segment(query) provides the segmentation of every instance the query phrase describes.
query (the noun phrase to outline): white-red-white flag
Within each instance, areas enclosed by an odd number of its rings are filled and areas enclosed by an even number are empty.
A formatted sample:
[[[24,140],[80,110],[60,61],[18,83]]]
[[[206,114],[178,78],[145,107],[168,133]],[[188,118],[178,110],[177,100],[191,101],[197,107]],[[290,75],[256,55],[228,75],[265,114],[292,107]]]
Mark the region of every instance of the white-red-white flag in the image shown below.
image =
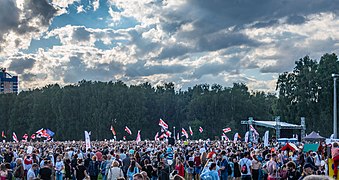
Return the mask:
[[[229,139],[223,132],[222,135],[222,139],[224,139],[226,141],[230,140]]]
[[[113,135],[116,136],[116,133],[112,125],[111,124],[111,128],[110,129]]]
[[[36,137],[37,136],[33,133],[31,136],[31,140],[32,138],[34,140]]]
[[[159,126],[160,126],[164,129],[168,129],[168,126],[166,122],[165,124],[165,120],[164,122],[161,118],[159,121]]]
[[[136,141],[136,142],[140,142],[141,140],[140,130],[138,130]]]
[[[15,132],[13,132],[12,137],[15,142],[19,142],[17,136]]]
[[[253,126],[254,125],[250,125],[250,130],[254,132],[255,135],[259,135],[259,134]]]
[[[28,138],[28,134],[24,134],[23,137],[23,139],[27,140]]]
[[[168,137],[166,133],[162,133],[164,134],[161,134],[159,138],[161,139],[168,138]]]
[[[201,127],[199,127],[199,132],[202,133],[203,132],[203,128]]]
[[[184,135],[187,139],[188,138],[188,134],[186,130],[183,128],[182,127],[182,131],[183,137]]]
[[[193,136],[193,132],[191,126],[189,126],[190,135]]]
[[[167,131],[164,133],[168,136],[166,137],[171,137],[171,134],[173,134],[169,131]]]
[[[125,125],[125,130],[130,136],[132,134],[131,130],[126,126]]]
[[[159,133],[157,132],[154,138],[156,142],[158,139]]]
[[[231,128],[224,128],[223,131],[225,133],[231,132]]]
[[[38,134],[42,135],[44,130],[42,127],[40,130],[36,131],[36,134]]]

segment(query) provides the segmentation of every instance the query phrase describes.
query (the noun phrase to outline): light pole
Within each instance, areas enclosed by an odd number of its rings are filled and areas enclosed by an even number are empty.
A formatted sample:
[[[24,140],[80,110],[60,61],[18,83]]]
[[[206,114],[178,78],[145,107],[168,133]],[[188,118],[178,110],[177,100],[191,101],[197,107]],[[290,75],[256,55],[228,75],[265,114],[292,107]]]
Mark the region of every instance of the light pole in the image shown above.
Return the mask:
[[[333,131],[334,139],[337,139],[337,99],[336,84],[336,80],[339,76],[339,74],[332,74],[332,77],[334,81],[334,88],[333,93],[334,91],[333,100]]]
[[[174,136],[173,134],[175,140],[176,137],[175,134],[175,125],[173,128],[173,132]]]

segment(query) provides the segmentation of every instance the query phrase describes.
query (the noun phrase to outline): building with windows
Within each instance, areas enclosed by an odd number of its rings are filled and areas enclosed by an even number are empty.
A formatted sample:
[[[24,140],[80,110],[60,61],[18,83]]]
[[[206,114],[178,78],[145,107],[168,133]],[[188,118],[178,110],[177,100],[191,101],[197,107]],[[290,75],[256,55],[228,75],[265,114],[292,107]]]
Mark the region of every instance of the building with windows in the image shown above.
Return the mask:
[[[18,76],[13,76],[6,72],[6,68],[0,68],[0,94],[7,93],[18,93]]]

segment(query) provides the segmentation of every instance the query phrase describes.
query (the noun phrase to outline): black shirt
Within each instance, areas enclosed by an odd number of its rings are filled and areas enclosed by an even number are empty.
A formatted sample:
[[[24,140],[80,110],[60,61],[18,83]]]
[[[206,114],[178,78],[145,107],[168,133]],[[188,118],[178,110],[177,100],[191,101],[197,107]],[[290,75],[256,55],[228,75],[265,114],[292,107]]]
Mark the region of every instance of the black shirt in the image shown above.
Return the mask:
[[[83,180],[85,178],[85,174],[86,168],[84,165],[80,165],[76,167],[76,179],[79,180]]]
[[[10,153],[5,153],[4,156],[5,162],[11,163],[14,156],[13,152],[8,152]]]
[[[39,172],[40,178],[40,179],[47,180],[51,180],[52,171],[51,169],[47,167],[42,167],[44,168],[41,168]]]

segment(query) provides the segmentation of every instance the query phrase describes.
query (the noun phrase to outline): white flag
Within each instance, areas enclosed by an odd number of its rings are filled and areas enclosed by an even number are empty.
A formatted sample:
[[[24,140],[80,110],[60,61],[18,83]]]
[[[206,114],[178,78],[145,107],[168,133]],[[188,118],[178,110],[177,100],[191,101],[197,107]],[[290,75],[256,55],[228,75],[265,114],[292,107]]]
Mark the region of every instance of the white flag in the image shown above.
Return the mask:
[[[245,135],[245,142],[248,143],[249,137],[249,132],[247,131]]]
[[[234,136],[234,143],[236,143],[238,139],[238,134],[237,132]]]
[[[90,136],[88,132],[89,131],[85,131],[85,139],[86,147],[86,151],[89,149],[91,149]]]
[[[269,146],[269,131],[266,131],[264,137],[264,147]]]
[[[138,130],[136,141],[136,142],[140,142],[141,141],[140,130]]]

